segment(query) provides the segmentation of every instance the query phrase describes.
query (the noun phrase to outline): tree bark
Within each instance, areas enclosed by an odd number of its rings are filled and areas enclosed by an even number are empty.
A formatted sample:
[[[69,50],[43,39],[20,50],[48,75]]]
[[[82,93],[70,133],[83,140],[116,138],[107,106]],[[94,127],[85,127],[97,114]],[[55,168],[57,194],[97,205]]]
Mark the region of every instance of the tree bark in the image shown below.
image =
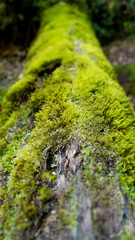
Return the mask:
[[[0,239],[5,240],[9,239],[26,240],[40,240],[87,239],[91,240],[126,239],[134,239],[134,177],[135,135],[134,129],[135,125],[133,108],[123,89],[119,86],[113,69],[107,60],[93,31],[91,24],[88,20],[86,14],[81,12],[77,6],[62,2],[46,10],[43,15],[40,29],[38,35],[29,51],[22,78],[12,86],[4,98],[2,106],[0,125],[1,140],[0,144],[1,156],[1,171],[0,184],[1,188],[0,199]]]

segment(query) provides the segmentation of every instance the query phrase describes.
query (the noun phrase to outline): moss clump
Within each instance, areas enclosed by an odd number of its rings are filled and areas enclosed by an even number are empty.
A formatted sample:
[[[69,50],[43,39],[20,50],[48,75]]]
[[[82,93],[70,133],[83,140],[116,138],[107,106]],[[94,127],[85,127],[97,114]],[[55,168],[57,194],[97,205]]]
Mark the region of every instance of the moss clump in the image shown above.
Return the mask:
[[[65,228],[67,226],[74,226],[76,223],[76,219],[74,219],[74,217],[73,212],[69,211],[65,209],[61,209],[58,213],[58,214],[57,218],[58,216],[58,221],[61,228]]]
[[[30,224],[32,211],[34,217],[36,213],[36,209],[34,207],[31,197],[35,195],[36,189],[38,189],[40,171],[43,160],[43,151],[49,148],[56,152],[57,148],[67,143],[71,137],[71,131],[76,121],[77,111],[74,105],[69,101],[68,103],[67,101],[71,87],[69,83],[60,84],[61,79],[56,70],[56,74],[52,77],[52,84],[50,84],[50,78],[48,79],[48,83],[44,91],[45,103],[41,110],[36,114],[35,128],[31,133],[28,140],[26,145],[25,143],[13,152],[15,156],[12,156],[12,161],[8,159],[8,150],[6,156],[3,156],[2,163],[3,171],[9,171],[9,178],[7,183],[7,187],[8,197],[7,194],[1,198],[4,202],[1,208],[2,213],[7,209],[9,216],[1,215],[1,218],[3,223],[3,227],[6,231],[6,234],[12,235],[14,231],[12,228],[12,223],[14,227],[17,223],[18,229],[15,236],[14,233],[14,237],[18,236],[20,230],[24,229]],[[44,188],[42,188],[40,194],[40,199],[46,201],[50,193],[50,190],[45,189],[45,196],[43,193]],[[14,209],[9,206],[16,206]],[[8,146],[13,148],[11,144]],[[15,147],[15,140],[14,142],[14,149]],[[29,216],[29,210],[31,213]],[[23,206],[23,201],[25,203]],[[27,219],[27,222],[24,220]],[[70,115],[68,114],[70,111]]]
[[[41,176],[41,171],[49,171],[43,168],[47,160],[47,155],[48,149],[55,155],[59,149],[66,145],[72,138],[76,137],[80,139],[80,143],[84,148],[83,156],[85,160],[92,157],[93,161],[97,162],[100,150],[102,150],[102,158],[114,160],[114,165],[116,164],[115,174],[119,176],[123,190],[128,194],[131,203],[134,197],[135,137],[134,126],[135,128],[135,116],[131,105],[123,90],[119,85],[116,80],[114,71],[107,61],[94,34],[85,14],[80,12],[77,7],[61,3],[45,11],[39,33],[29,52],[23,74],[23,78],[13,85],[3,99],[3,109],[1,113],[0,132],[2,137],[1,150],[1,172],[7,177],[1,188],[1,196],[2,204],[0,208],[1,217],[0,230],[0,236],[2,240],[11,239],[21,239],[25,230],[30,226],[36,224],[33,219],[38,218],[38,211],[34,200],[38,196],[44,203],[50,199],[53,189],[49,189],[47,182],[44,186]],[[66,218],[73,215],[70,213],[65,210],[61,210],[59,214],[64,216],[65,225],[70,225],[70,221]],[[15,129],[18,129],[18,122],[23,124],[18,133]],[[86,182],[90,181],[86,172]],[[105,161],[102,166],[107,169]],[[28,126],[29,119],[31,126]],[[88,165],[86,160],[86,169]]]

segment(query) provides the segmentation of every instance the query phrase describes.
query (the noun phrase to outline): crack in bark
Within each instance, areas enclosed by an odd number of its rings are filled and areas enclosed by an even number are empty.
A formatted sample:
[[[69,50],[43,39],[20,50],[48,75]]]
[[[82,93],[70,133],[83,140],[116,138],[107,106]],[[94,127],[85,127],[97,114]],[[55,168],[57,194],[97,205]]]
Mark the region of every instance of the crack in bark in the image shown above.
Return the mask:
[[[51,165],[57,167],[57,177],[56,184],[54,187],[54,191],[57,197],[57,206],[55,206],[48,216],[45,226],[42,229],[42,233],[35,239],[38,240],[46,239],[47,240],[61,240],[65,239],[69,240],[80,240],[84,239],[95,240],[115,240],[119,235],[121,230],[125,225],[129,230],[133,231],[133,224],[130,212],[127,208],[127,203],[125,203],[125,198],[120,187],[120,185],[117,179],[116,183],[112,183],[112,189],[108,190],[107,186],[100,186],[104,183],[102,182],[97,186],[93,186],[95,187],[96,195],[93,195],[93,190],[86,185],[85,180],[83,173],[83,160],[81,152],[81,148],[77,139],[72,141],[67,146],[62,149],[60,149],[54,157],[56,162]],[[57,214],[62,208],[72,214],[72,204],[74,205],[76,217],[76,224],[74,231],[70,225],[65,225],[61,228],[58,222],[58,216]],[[105,174],[105,181],[108,181],[109,176]],[[122,212],[121,205],[124,203],[125,207]],[[60,203],[63,198],[63,194],[65,194],[62,206]],[[72,188],[70,194],[68,194],[68,189],[70,192],[70,188]],[[72,198],[76,201],[71,203]],[[118,199],[120,200],[120,204],[118,204]],[[129,221],[126,223],[125,219]],[[120,199],[119,197],[119,193],[120,191]]]

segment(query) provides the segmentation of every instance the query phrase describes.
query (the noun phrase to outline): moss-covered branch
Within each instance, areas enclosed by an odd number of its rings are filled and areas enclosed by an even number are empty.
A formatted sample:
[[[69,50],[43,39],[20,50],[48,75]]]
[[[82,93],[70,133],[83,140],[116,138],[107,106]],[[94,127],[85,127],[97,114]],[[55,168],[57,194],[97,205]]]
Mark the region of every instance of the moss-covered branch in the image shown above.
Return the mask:
[[[44,12],[40,30],[36,39],[29,51],[22,79],[12,86],[3,100],[0,124],[1,174],[1,186],[0,197],[1,201],[0,216],[0,239],[6,240],[11,239],[37,239],[44,227],[49,222],[48,217],[50,213],[55,212],[56,216],[53,220],[59,230],[56,236],[60,235],[67,239],[77,238],[77,232],[81,231],[82,239],[109,239],[113,234],[114,238],[133,239],[132,227],[133,221],[132,217],[134,206],[133,200],[135,196],[134,187],[135,159],[135,117],[133,109],[124,91],[117,82],[113,69],[102,52],[100,45],[85,14],[80,12],[76,6],[71,6],[65,3],[59,3]],[[79,211],[87,212],[84,207],[78,206],[77,202],[83,206],[83,197],[88,204],[90,215],[91,232],[84,231],[83,225],[79,228]],[[125,193],[127,201],[123,200],[128,213],[124,214],[121,205],[121,196],[125,199]],[[116,219],[120,220],[119,228],[115,226],[114,216],[116,211],[120,212]],[[78,193],[79,185],[82,190],[82,196]],[[111,231],[105,225],[108,220]],[[70,232],[70,237],[66,235],[67,228]],[[112,209],[108,215],[104,211]],[[107,220],[102,216],[107,215]],[[65,179],[62,187],[62,179]],[[102,208],[104,212],[99,214]],[[85,222],[85,214],[82,214]]]

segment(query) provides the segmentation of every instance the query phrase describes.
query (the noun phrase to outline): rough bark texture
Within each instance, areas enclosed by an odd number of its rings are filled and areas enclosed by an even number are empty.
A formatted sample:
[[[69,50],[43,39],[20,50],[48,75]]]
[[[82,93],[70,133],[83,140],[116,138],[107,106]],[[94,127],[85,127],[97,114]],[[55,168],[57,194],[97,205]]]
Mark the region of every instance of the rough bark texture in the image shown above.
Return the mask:
[[[3,99],[0,124],[1,141],[0,146],[1,154],[0,185],[1,189],[0,198],[0,239],[5,240],[13,239],[18,240],[59,240],[68,239],[84,240],[134,239],[134,178],[135,134],[134,130],[135,124],[135,117],[133,109],[124,91],[117,82],[114,71],[104,55],[85,14],[80,12],[76,6],[67,4],[62,2],[45,11],[37,38],[30,49],[23,73],[22,79],[13,85]]]

